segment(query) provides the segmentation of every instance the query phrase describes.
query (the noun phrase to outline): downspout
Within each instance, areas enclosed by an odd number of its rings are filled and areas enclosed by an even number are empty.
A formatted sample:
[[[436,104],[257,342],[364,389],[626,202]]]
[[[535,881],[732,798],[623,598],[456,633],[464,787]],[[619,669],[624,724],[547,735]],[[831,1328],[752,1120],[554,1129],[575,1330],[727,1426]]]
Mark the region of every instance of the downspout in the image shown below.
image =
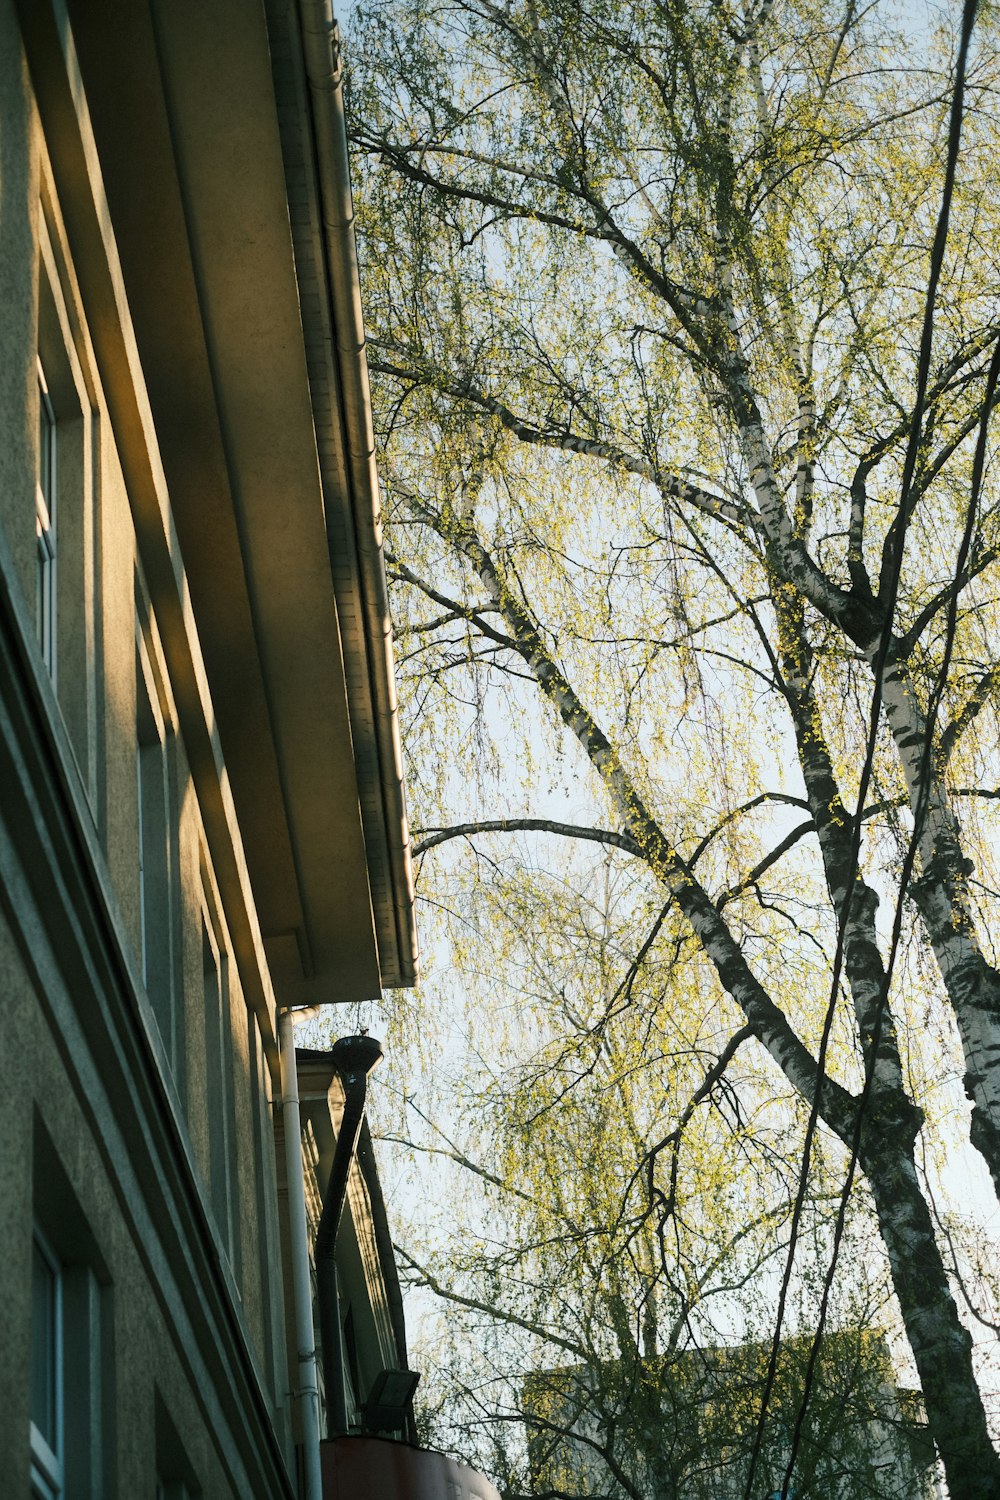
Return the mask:
[[[409,1370],[409,1364],[406,1341],[404,1309],[392,1241],[387,1220],[385,1203],[372,1147],[370,1132],[366,1124],[362,1128],[356,1154],[357,1160],[369,1197],[376,1248],[383,1279],[399,1368]],[[405,1437],[411,1443],[417,1445],[417,1434],[412,1402],[406,1414]]]
[[[285,1158],[292,1286],[298,1369],[296,1392],[301,1422],[304,1478],[304,1500],[323,1500],[320,1460],[320,1417],[303,1169],[299,1099],[294,1036],[294,1012],[287,1009],[280,1013],[279,1028],[282,1093],[282,1118]]]
[[[369,1072],[383,1056],[381,1045],[376,1039],[365,1035],[343,1037],[334,1044],[330,1056],[344,1084],[345,1102],[314,1249],[325,1391],[327,1396],[328,1436],[332,1438],[348,1432],[347,1403],[335,1254],[338,1233],[346,1197],[349,1174],[364,1117]]]
[[[357,517],[355,531],[365,613],[365,629],[385,818],[389,834],[391,884],[400,972],[389,980],[383,963],[383,983],[408,987],[416,982],[418,955],[413,919],[414,885],[405,800],[391,623],[382,549],[381,513],[352,201],[339,35],[331,0],[299,0],[304,61],[314,116],[316,151],[327,263],[333,300],[337,363],[343,402],[352,498]]]

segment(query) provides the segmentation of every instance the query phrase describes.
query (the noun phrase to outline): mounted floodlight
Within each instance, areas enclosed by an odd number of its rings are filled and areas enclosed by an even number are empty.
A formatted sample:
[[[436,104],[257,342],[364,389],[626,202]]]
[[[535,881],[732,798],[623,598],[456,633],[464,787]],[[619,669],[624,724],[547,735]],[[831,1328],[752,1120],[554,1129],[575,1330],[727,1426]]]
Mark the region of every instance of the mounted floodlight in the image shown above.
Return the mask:
[[[400,1431],[405,1428],[415,1390],[420,1378],[420,1373],[408,1370],[383,1369],[374,1381],[363,1409],[364,1427],[371,1432],[387,1431]]]

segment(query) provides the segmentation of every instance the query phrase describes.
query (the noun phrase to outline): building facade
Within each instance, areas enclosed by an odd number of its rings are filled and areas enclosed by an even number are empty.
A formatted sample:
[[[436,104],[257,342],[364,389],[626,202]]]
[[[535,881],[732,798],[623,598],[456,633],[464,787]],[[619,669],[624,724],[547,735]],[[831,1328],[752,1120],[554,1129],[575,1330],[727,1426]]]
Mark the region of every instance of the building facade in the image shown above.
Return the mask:
[[[342,1330],[345,1431],[359,1433],[366,1427],[365,1401],[383,1372],[406,1370],[408,1363],[402,1299],[385,1206],[368,1125],[364,1120],[343,1186],[344,1216],[337,1244],[339,1316]],[[321,1223],[324,1199],[331,1183],[346,1102],[344,1085],[331,1054],[298,1047],[296,1054],[300,1107],[300,1129],[308,1244],[315,1246]],[[295,1312],[291,1278],[285,1278],[284,1297],[287,1366],[294,1370],[296,1361]],[[278,1198],[284,1209],[289,1189],[284,1147],[284,1120],[277,1117]],[[292,1214],[281,1212],[283,1262],[289,1265],[292,1255],[287,1233]],[[318,1373],[324,1414],[329,1419],[331,1400],[324,1387],[322,1362]],[[399,1428],[402,1435],[414,1437],[412,1415]],[[310,1268],[312,1303],[316,1305],[314,1262]]]
[[[760,1410],[772,1352],[768,1342],[719,1345],[594,1366],[571,1366],[533,1373],[524,1382],[524,1413],[534,1489],[572,1497],[599,1496],[611,1500],[638,1492],[652,1500],[683,1495],[693,1500],[779,1500],[787,1483],[789,1498],[813,1496],[828,1500],[940,1500],[935,1454],[918,1393],[897,1387],[886,1337],[872,1329],[843,1329],[826,1334],[812,1370],[809,1400],[803,1397],[813,1341],[806,1337],[785,1338],[778,1353],[764,1427],[760,1428]],[[786,1480],[794,1442],[795,1460],[792,1477]]]
[[[282,1016],[297,1008],[366,999],[415,979],[413,900],[335,32],[327,6],[290,0],[0,0],[0,1052],[6,1085],[0,1094],[0,1488],[5,1496],[74,1500],[245,1500],[309,1493],[319,1463],[303,1461],[306,1350],[296,1333],[291,1230],[306,1208],[276,1156],[284,1096],[301,1093],[306,1182],[319,1196],[337,1124],[337,1085],[320,1057],[301,1058],[308,1087],[282,1069]],[[353,1420],[378,1369],[406,1363],[398,1296],[361,1161],[354,1166],[339,1249]]]

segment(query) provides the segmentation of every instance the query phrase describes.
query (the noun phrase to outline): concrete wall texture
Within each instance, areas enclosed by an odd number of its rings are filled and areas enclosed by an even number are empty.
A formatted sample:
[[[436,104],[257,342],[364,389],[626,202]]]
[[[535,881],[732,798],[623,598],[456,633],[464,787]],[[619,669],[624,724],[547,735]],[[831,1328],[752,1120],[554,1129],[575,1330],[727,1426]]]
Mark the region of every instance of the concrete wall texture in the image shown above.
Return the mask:
[[[245,993],[247,950],[237,957],[182,729],[136,532],[135,510],[92,336],[96,310],[85,291],[98,271],[78,265],[80,203],[100,175],[70,128],[50,129],[37,102],[38,68],[64,69],[60,97],[74,98],[60,5],[20,6],[0,0],[0,1063],[0,1493],[11,1500],[47,1492],[32,1453],[32,1383],[52,1360],[63,1405],[51,1491],[69,1497],[274,1497],[294,1494],[271,1116],[274,1054]],[[43,435],[38,356],[55,411],[56,669],[44,660],[36,616],[40,574],[37,495]],[[60,1288],[58,1348],[32,1327],[33,1269],[39,1253]],[[162,851],[140,809],[141,785],[163,811]],[[144,713],[154,724],[145,769],[140,761]],[[135,381],[135,370],[122,365],[114,379]],[[263,964],[253,987],[269,993]]]

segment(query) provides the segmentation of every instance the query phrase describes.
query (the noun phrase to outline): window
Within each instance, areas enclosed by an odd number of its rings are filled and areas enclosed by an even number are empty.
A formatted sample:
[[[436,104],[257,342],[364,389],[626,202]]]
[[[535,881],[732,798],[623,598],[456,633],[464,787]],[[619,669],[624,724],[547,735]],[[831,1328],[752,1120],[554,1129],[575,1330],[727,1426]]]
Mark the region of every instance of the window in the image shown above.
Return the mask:
[[[141,643],[136,650],[136,792],[137,796],[140,953],[142,978],[156,1015],[168,1053],[173,1051],[171,1029],[172,994],[171,917],[168,816],[169,808],[166,759],[161,720],[155,708],[144,667]]]
[[[36,1226],[32,1245],[30,1458],[32,1500],[99,1500],[103,1490],[101,1485],[104,1406],[103,1398],[106,1330],[101,1310],[106,1296],[91,1265],[63,1261],[44,1232]]]
[[[41,1233],[36,1230],[32,1247],[32,1325],[31,1406],[31,1465],[32,1495],[54,1500],[64,1493],[62,1464],[63,1444],[62,1402],[63,1362],[62,1333],[62,1279],[59,1264]]]
[[[135,696],[136,702],[135,756],[138,878],[139,954],[142,978],[179,1093],[183,1094],[184,1052],[183,1013],[179,990],[179,896],[176,888],[179,863],[175,776],[175,742],[172,730],[172,712],[156,634],[140,583],[136,578]]]
[[[212,920],[206,896],[202,922],[202,963],[204,988],[205,1042],[210,1148],[210,1187],[213,1210],[234,1274],[240,1278],[239,1197],[237,1171],[232,1023],[228,957],[221,941],[221,927]]]
[[[37,449],[35,479],[34,595],[35,631],[41,658],[55,689],[64,724],[91,807],[96,814],[97,681],[98,635],[96,548],[96,506],[99,478],[100,425],[95,404],[92,352],[55,206],[43,195],[40,235],[39,290],[37,320]]]
[[[155,1500],[197,1500],[201,1493],[193,1468],[188,1458],[179,1432],[158,1389],[155,1394],[156,1476]]]
[[[36,630],[44,662],[54,682],[56,678],[56,449],[56,421],[48,386],[40,360],[38,366],[39,403],[38,474],[36,485]]]
[[[255,1219],[256,1242],[254,1258],[257,1262],[265,1365],[272,1391],[282,1390],[281,1357],[275,1335],[275,1288],[272,1267],[276,1259],[275,1246],[279,1237],[275,1220],[276,1184],[274,1173],[274,1138],[270,1122],[267,1068],[258,1020],[252,1011],[247,1014],[248,1067],[254,1163],[254,1180],[257,1208]]]
[[[169,945],[164,942],[164,909],[167,886],[166,806],[163,743],[144,677],[138,648],[136,658],[136,761],[140,938],[140,956],[143,982],[159,1015],[167,1006],[157,1003],[169,980]],[[166,1031],[161,1018],[161,1031]]]
[[[156,1485],[156,1500],[192,1500],[192,1493],[183,1480],[163,1480],[158,1475]]]
[[[342,1321],[343,1349],[348,1380],[347,1402],[353,1409],[356,1421],[364,1396],[361,1386],[358,1352],[353,1307],[348,1305]]]
[[[107,1500],[106,1464],[113,1378],[110,1279],[95,1240],[75,1198],[70,1182],[49,1136],[36,1115],[34,1142],[34,1207],[36,1215],[32,1241],[30,1414],[29,1433],[32,1500]]]

